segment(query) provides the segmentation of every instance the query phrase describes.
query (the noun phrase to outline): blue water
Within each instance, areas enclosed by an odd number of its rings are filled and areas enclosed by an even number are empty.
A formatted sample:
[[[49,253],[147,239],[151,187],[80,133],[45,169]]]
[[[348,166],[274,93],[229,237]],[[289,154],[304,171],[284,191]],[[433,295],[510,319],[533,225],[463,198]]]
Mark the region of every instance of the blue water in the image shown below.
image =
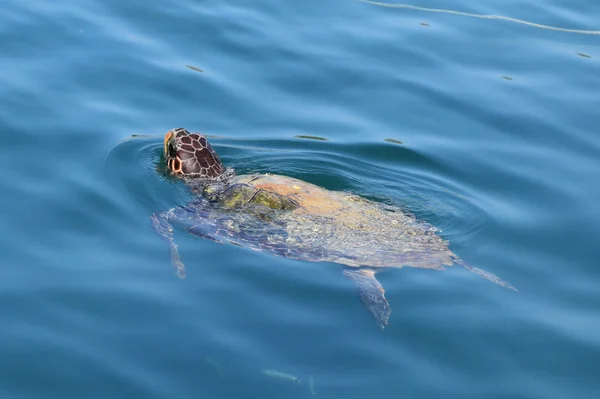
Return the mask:
[[[165,1],[67,0],[60,2],[6,0],[0,14],[0,148],[1,266],[0,397],[5,398],[305,398],[313,396],[328,398],[596,398],[600,389],[600,249],[600,139],[600,36],[541,28],[500,19],[387,7],[350,0],[312,1]],[[455,266],[442,272],[413,268],[389,269],[378,274],[393,310],[388,327],[382,333],[360,303],[354,287],[335,264],[305,263],[199,239],[179,230],[175,235],[189,275],[183,280],[173,274],[166,245],[150,227],[149,216],[192,199],[185,186],[164,176],[160,163],[163,134],[177,126],[215,136],[211,141],[225,163],[241,172],[266,172],[283,174],[405,208],[436,227],[460,257],[511,282],[520,292],[508,291]],[[589,31],[599,30],[600,3],[592,0],[549,0],[542,2],[488,0],[483,2],[420,0],[413,6],[506,16],[548,26]],[[300,384],[262,373],[265,368],[299,377]],[[300,139],[297,135],[320,136],[328,141]]]

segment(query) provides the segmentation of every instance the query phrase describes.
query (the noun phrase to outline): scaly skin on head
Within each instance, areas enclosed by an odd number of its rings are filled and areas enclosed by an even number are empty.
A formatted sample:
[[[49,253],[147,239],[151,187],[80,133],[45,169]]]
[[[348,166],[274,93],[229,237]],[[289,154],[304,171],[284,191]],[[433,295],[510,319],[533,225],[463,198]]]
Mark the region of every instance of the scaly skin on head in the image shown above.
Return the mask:
[[[166,133],[163,145],[163,150],[168,169],[175,175],[190,177],[202,177],[215,178],[220,176],[225,172],[225,168],[222,163],[218,155],[214,150],[205,137],[197,133],[192,133],[182,128],[175,128]]]

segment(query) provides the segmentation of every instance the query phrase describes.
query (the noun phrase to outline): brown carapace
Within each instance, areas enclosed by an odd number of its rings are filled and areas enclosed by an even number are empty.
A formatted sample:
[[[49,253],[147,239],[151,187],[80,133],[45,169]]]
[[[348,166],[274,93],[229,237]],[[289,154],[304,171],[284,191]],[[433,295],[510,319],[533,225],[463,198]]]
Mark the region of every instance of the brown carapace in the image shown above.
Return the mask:
[[[187,176],[214,177],[220,176],[223,172],[224,168],[219,157],[208,142],[205,137],[197,133],[191,133],[183,128],[175,128],[166,133],[164,140],[164,154],[168,168],[174,174]]]

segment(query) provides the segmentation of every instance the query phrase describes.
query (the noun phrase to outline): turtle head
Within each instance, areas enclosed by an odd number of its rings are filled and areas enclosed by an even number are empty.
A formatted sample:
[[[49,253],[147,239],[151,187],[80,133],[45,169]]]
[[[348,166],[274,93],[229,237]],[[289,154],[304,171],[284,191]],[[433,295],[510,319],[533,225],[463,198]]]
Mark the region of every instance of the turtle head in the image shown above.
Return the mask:
[[[182,128],[177,128],[167,132],[164,138],[164,154],[168,169],[174,174],[182,176],[199,177],[216,177],[222,174],[225,169],[221,162],[219,157],[208,142],[205,137],[197,133],[192,133]]]

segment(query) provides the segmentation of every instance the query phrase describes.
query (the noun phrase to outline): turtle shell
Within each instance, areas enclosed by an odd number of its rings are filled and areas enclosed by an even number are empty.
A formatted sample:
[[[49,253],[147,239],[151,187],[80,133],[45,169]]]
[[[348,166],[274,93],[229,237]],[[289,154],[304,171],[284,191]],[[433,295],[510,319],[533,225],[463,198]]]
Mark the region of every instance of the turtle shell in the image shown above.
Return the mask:
[[[227,222],[214,231],[229,241],[291,258],[309,261],[322,261],[339,263],[347,266],[396,267],[407,266],[438,269],[451,265],[456,257],[449,249],[447,241],[435,234],[435,229],[394,207],[385,206],[345,192],[331,191],[291,177],[269,174],[236,176],[222,193],[218,202],[221,209],[238,212],[228,212],[225,218]]]

